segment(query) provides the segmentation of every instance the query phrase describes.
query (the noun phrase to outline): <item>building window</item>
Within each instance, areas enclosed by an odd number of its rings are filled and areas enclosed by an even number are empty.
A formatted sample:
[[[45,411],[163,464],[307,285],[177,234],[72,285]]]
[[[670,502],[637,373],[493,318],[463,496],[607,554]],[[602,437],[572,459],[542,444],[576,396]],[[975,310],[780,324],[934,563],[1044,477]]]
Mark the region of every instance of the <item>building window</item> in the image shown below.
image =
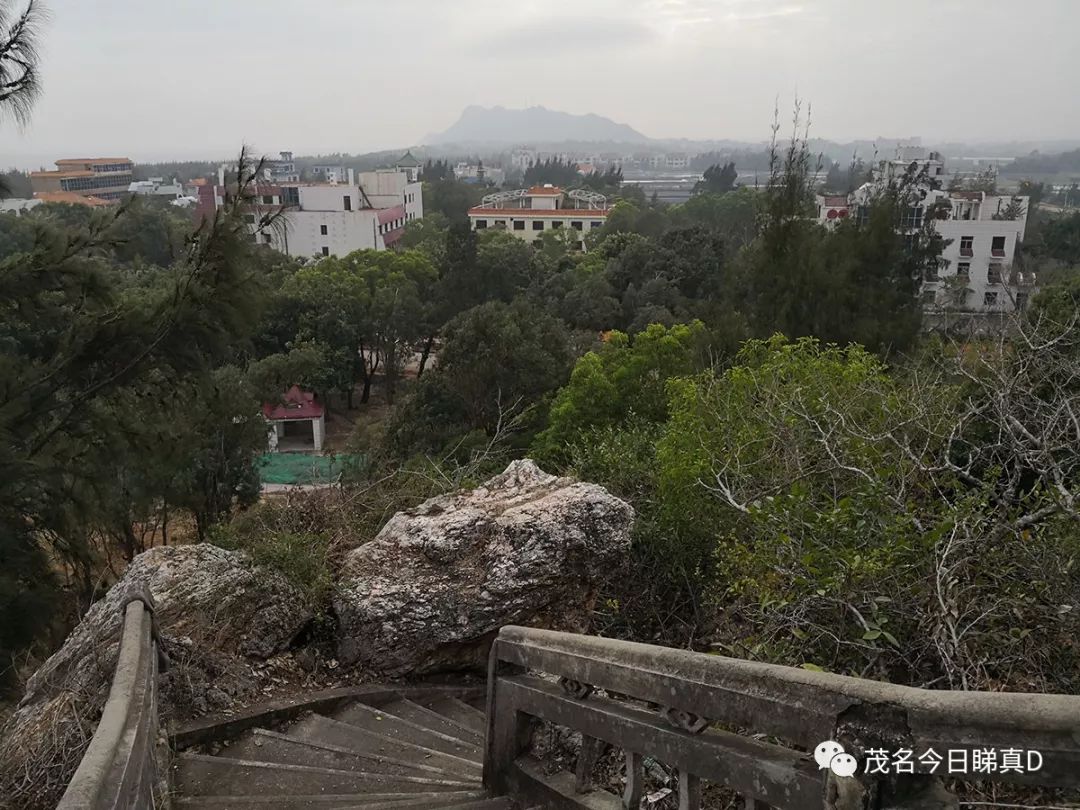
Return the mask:
[[[996,263],[989,265],[987,275],[987,281],[991,284],[1002,284],[1003,269],[1001,265]]]
[[[272,205],[274,202],[274,197],[271,195],[263,195],[262,200],[263,204],[268,205]]]
[[[962,236],[960,243],[960,256],[971,257],[973,256],[973,236]]]
[[[598,221],[592,221],[590,224],[590,228],[594,229],[602,226],[604,222]]]
[[[902,221],[902,225],[904,229],[917,229],[922,227],[923,222],[924,210],[923,206],[910,206],[905,210]]]
[[[325,246],[324,245],[321,249],[323,257],[324,256],[328,256],[330,255],[330,251],[329,247]]]
[[[940,281],[938,265],[935,263],[934,265],[926,267],[923,274],[924,281],[929,282],[935,282]]]
[[[970,269],[971,265],[970,262],[959,262],[957,266],[957,276],[961,278],[968,279],[970,276]]]
[[[1028,299],[1028,293],[1020,292],[1015,294],[1015,304],[1018,311],[1023,311],[1026,307]]]
[[[998,293],[989,291],[988,291],[984,293],[983,301],[984,307],[997,307]]]
[[[583,230],[583,221],[571,221],[571,227],[576,230],[580,231]]]
[[[487,228],[487,219],[477,219],[475,227],[477,230]]]
[[[992,239],[991,255],[995,257],[1005,257],[1006,240],[1006,236],[994,236]]]
[[[248,224],[254,224],[256,220],[255,214],[246,214],[244,218]]]
[[[936,302],[936,290],[927,290],[922,292],[922,304],[925,306],[933,306]]]
[[[559,220],[554,220],[551,224],[552,229],[558,229],[563,227],[564,222]]]
[[[513,229],[517,231],[525,231],[525,220],[515,220],[513,223]]]
[[[495,220],[494,227],[499,228],[506,229],[506,220]]]
[[[532,230],[536,231],[540,231],[544,230],[544,224],[543,220],[534,220],[532,223]]]
[[[351,211],[352,209],[351,195],[344,195],[343,197],[344,211]]]
[[[264,244],[270,245],[272,241],[271,234],[267,233],[263,235]]]
[[[328,233],[328,226],[324,224],[320,226],[320,234],[323,235],[327,235]]]

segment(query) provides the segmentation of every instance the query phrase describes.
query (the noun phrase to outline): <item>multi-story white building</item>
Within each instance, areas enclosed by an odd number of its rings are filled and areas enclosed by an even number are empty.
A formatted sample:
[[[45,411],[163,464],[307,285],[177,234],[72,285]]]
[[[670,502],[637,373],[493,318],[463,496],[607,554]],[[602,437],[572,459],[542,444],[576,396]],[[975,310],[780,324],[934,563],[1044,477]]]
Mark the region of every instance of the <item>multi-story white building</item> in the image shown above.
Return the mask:
[[[244,215],[251,228],[253,241],[269,246],[288,255],[300,257],[343,256],[360,249],[386,250],[399,240],[407,223],[423,216],[422,184],[418,182],[410,182],[406,174],[391,169],[355,175],[350,169],[345,183],[295,183],[276,185],[259,185],[254,191],[249,210]],[[219,185],[201,187],[198,213],[204,215],[224,205],[226,197],[224,173],[219,172]],[[273,226],[266,226],[263,221],[267,216],[281,212]]]
[[[344,183],[347,179],[347,172],[344,166],[338,165],[316,165],[311,167],[311,173],[318,182],[337,183]]]
[[[580,236],[576,239],[577,249],[584,249],[584,234],[604,226],[608,212],[607,200],[603,195],[583,189],[568,191],[548,185],[495,193],[484,197],[480,205],[469,210],[468,214],[473,230],[501,229],[527,242],[534,242],[546,232],[562,229],[579,232]]]
[[[937,271],[928,273],[922,282],[921,295],[927,313],[957,312],[988,314],[1018,311],[1025,307],[1036,284],[1035,276],[1012,268],[1018,249],[1024,238],[1030,198],[990,194],[980,191],[947,191],[935,187],[946,174],[939,154],[931,153],[929,158],[914,161],[926,180],[920,189],[921,200],[905,214],[903,227],[913,231],[923,226],[925,217],[933,215],[933,226],[946,242]],[[817,199],[817,220],[830,228],[849,217],[857,217],[861,208],[871,202],[878,183],[900,177],[911,165],[912,161],[882,161],[874,172],[875,182],[867,184],[850,195],[819,195]]]

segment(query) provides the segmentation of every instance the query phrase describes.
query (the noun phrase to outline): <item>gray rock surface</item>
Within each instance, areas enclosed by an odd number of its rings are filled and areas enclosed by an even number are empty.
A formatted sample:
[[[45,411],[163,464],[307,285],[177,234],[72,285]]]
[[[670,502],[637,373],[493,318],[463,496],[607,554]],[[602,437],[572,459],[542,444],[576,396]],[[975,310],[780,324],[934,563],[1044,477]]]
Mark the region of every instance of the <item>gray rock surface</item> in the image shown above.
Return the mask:
[[[156,619],[164,647],[172,660],[162,679],[163,711],[168,715],[179,703],[182,714],[229,708],[235,699],[251,698],[259,686],[252,674],[255,662],[285,649],[312,617],[300,594],[277,573],[255,566],[246,555],[203,544],[152,549],[135,558],[120,581],[90,610],[60,648],[32,676],[18,709],[0,729],[0,795],[11,801],[13,807],[54,807],[85,749],[104,705],[117,659],[124,605],[133,594],[149,592],[156,606]]]
[[[29,680],[23,703],[35,701],[60,689],[90,695],[109,682],[115,662],[122,623],[123,605],[130,596],[146,588],[153,599],[158,630],[167,639],[182,639],[196,650],[265,658],[284,649],[312,616],[299,593],[277,573],[255,566],[246,555],[207,544],[155,548],[137,556],[120,579],[101,600],[95,603],[64,643]]]
[[[476,489],[433,498],[412,510],[396,514],[373,541],[350,552],[344,564],[333,601],[339,621],[339,659],[390,675],[416,674],[454,668],[482,666],[489,642],[503,624],[522,624],[577,631],[585,631],[599,582],[622,559],[629,546],[634,513],[630,506],[599,486],[545,474],[531,461],[522,459]]]

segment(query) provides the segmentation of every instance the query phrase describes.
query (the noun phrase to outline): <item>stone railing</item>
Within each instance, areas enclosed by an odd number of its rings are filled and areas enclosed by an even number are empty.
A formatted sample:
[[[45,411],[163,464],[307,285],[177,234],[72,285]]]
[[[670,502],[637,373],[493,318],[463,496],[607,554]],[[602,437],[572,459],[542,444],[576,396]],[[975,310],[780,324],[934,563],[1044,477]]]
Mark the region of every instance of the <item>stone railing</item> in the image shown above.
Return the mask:
[[[97,729],[59,805],[57,810],[140,810],[159,806],[160,778],[156,752],[158,741],[157,683],[159,661],[166,662],[159,649],[150,594],[143,592],[132,596],[126,601],[117,662],[110,689]]]
[[[642,801],[645,756],[678,770],[679,808],[689,810],[700,807],[702,782],[722,785],[743,795],[749,809],[775,808],[956,807],[958,798],[946,791],[942,779],[985,780],[1070,788],[1080,787],[1080,696],[936,691],[622,641],[508,626],[496,638],[489,661],[487,742],[484,769],[485,786],[496,795],[515,795],[530,803],[564,807],[619,807],[614,795],[592,790],[591,769],[606,743],[624,751],[626,772],[622,807],[638,808]],[[583,734],[576,774],[548,775],[526,752],[533,717]],[[841,767],[836,743],[850,756]]]

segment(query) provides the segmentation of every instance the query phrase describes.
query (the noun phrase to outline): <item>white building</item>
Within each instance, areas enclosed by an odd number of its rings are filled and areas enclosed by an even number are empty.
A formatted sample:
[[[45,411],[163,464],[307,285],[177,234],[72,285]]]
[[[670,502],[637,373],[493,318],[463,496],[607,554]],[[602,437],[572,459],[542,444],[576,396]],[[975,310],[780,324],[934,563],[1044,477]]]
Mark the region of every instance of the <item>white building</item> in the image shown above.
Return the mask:
[[[130,193],[141,196],[158,196],[174,200],[180,199],[185,196],[182,184],[176,181],[166,183],[165,179],[160,177],[154,177],[143,181],[135,181],[130,184],[128,189]]]
[[[350,170],[345,183],[298,183],[258,186],[245,217],[251,228],[253,241],[269,246],[286,254],[303,258],[329,256],[343,256],[360,249],[386,250],[397,242],[407,222],[423,217],[422,183],[409,181],[406,174],[391,169],[356,175]],[[203,205],[203,210],[223,207],[225,200],[224,176],[219,174],[219,185],[212,190],[213,201]],[[265,218],[279,213],[273,226],[265,226]],[[209,192],[205,192],[201,200],[209,197]]]
[[[962,312],[984,314],[1005,313],[1023,310],[1037,284],[1034,274],[1013,270],[1013,262],[1025,233],[1030,198],[988,194],[980,191],[950,191],[934,188],[946,174],[939,155],[931,152],[930,157],[915,161],[928,179],[920,190],[921,201],[910,209],[905,217],[904,227],[914,230],[922,227],[930,210],[940,210],[932,221],[935,229],[946,242],[937,272],[929,272],[922,282],[921,295],[927,313]],[[817,200],[817,220],[830,228],[847,218],[857,217],[861,208],[871,202],[880,181],[896,179],[911,166],[911,161],[882,161],[874,173],[876,183],[868,183],[850,195],[818,195]]]
[[[480,205],[469,210],[468,214],[473,230],[502,229],[527,242],[534,242],[546,232],[561,229],[576,231],[582,235],[576,240],[578,249],[584,249],[584,234],[604,226],[608,212],[607,199],[602,195],[584,189],[565,191],[549,184],[525,189],[500,192],[485,196]]]
[[[338,165],[316,165],[311,168],[312,174],[317,181],[331,183],[345,183],[348,177],[345,167]]]

